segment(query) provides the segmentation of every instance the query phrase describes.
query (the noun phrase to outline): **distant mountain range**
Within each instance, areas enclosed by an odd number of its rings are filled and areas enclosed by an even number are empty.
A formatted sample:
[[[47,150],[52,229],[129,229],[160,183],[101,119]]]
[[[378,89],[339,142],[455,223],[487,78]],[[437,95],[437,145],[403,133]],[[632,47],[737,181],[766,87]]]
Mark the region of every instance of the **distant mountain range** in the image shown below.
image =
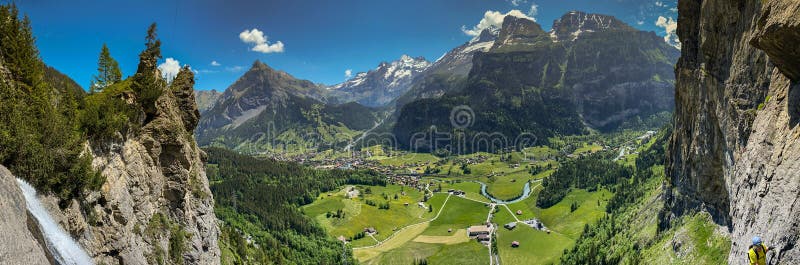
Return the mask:
[[[329,149],[339,145],[345,145],[361,131],[371,128],[377,120],[378,115],[375,110],[353,102],[342,104],[331,104],[326,102],[324,88],[310,81],[297,79],[287,73],[276,70],[257,60],[247,72],[221,94],[211,108],[204,112],[195,133],[199,144],[206,146],[220,146],[240,150],[278,150],[291,152],[316,148]]]
[[[512,146],[515,139],[524,134],[537,139],[540,143],[555,135],[583,134],[592,129],[610,131],[642,124],[655,118],[665,122],[674,105],[673,86],[673,66],[679,55],[679,51],[668,45],[654,33],[638,31],[611,16],[570,12],[554,22],[551,32],[545,32],[540,25],[528,19],[509,16],[505,18],[497,38],[488,51],[475,53],[469,76],[461,88],[451,89],[439,97],[414,101],[402,106],[392,130],[401,147],[424,151],[431,151],[441,148],[470,152],[490,150],[503,147],[499,143],[461,146],[451,140],[431,139],[414,139],[421,132],[431,135],[436,132],[459,134],[460,140],[475,142],[475,136],[498,133],[506,138],[505,147]],[[468,127],[453,126],[452,109],[468,108],[471,121]]]
[[[217,100],[222,94],[216,90],[196,90],[194,91],[198,109],[201,114],[210,109],[214,106]]]
[[[385,62],[380,63],[377,68],[369,71],[356,74],[353,78],[343,83],[328,87],[331,93],[329,97],[338,102],[350,102],[354,101],[367,106],[375,107],[379,107],[387,105],[401,95],[407,92],[416,77],[430,67],[431,63],[423,57],[413,58],[407,55],[402,55],[400,59],[389,63]]]
[[[666,121],[673,106],[673,66],[680,53],[652,32],[639,31],[614,17],[573,11],[555,21],[551,31],[545,32],[537,22],[507,15],[501,28],[491,27],[484,30],[478,36],[446,53],[433,63],[421,57],[415,58],[405,55],[393,62],[381,62],[376,69],[360,73],[340,84],[327,86],[296,78],[258,62],[243,76],[221,94],[214,91],[197,92],[196,97],[203,116],[196,134],[201,145],[220,145],[235,149],[252,148],[268,150],[287,149],[292,145],[341,146],[371,128],[380,133],[394,133],[400,147],[431,151],[452,143],[412,145],[410,137],[416,133],[429,131],[432,126],[443,132],[462,132],[469,136],[481,133],[499,132],[513,139],[523,133],[534,135],[540,141],[559,134],[583,134],[590,130],[611,131],[639,126],[657,126]],[[474,122],[467,128],[451,127],[451,111],[457,107],[469,107]]]

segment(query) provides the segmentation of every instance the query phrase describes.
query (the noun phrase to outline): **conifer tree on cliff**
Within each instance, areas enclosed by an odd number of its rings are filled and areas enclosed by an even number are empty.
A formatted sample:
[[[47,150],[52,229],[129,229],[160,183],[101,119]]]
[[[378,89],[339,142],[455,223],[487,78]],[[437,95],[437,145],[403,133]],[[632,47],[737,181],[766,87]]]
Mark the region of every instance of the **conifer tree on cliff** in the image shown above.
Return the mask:
[[[161,57],[160,47],[161,43],[157,38],[156,27],[156,23],[153,23],[148,29],[146,39],[146,49],[140,53],[140,61],[138,65],[137,72],[133,78],[132,90],[136,93],[139,102],[146,116],[144,121],[151,120],[156,111],[155,103],[162,94],[166,83],[159,75],[157,69],[157,62]]]
[[[108,47],[104,43],[99,56],[98,63],[98,73],[93,79],[92,83],[90,86],[91,93],[92,92],[100,91],[106,87],[117,82],[121,81],[122,74],[117,61],[111,56]]]

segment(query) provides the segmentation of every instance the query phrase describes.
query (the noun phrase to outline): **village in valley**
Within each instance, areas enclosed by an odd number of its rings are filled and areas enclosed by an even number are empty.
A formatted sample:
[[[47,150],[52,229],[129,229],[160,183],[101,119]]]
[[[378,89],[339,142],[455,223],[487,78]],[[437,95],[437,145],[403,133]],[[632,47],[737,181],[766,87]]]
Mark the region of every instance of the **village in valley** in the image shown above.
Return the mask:
[[[542,190],[542,180],[550,176],[563,162],[599,152],[608,152],[617,163],[633,163],[639,149],[651,139],[653,132],[641,132],[636,134],[622,134],[615,137],[575,139],[563,140],[564,146],[538,146],[516,151],[493,153],[484,152],[458,156],[440,157],[423,153],[411,153],[375,146],[345,153],[292,159],[322,169],[370,169],[385,175],[389,184],[385,186],[347,185],[336,191],[321,194],[314,202],[301,208],[305,214],[317,220],[331,236],[352,247],[355,257],[364,264],[408,264],[423,258],[432,263],[441,259],[448,259],[448,264],[486,264],[488,258],[491,264],[519,264],[531,257],[537,257],[538,263],[555,262],[564,250],[572,245],[587,224],[592,224],[605,215],[605,206],[612,195],[608,190],[571,189],[562,201],[548,208],[536,207],[537,194]],[[464,253],[455,258],[448,253]]]

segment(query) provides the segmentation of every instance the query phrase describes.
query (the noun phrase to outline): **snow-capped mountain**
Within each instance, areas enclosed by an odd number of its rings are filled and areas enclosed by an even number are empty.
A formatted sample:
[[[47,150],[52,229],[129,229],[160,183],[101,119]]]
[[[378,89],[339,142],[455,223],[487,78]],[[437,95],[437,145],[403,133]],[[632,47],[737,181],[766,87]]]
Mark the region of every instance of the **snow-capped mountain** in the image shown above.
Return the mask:
[[[491,48],[499,33],[500,28],[491,25],[489,28],[483,30],[479,35],[474,37],[468,42],[451,50],[438,59],[433,65],[430,70],[432,72],[441,72],[443,71],[460,75],[467,75],[471,67],[473,54],[476,52],[483,52],[487,51]]]
[[[344,102],[355,101],[364,105],[374,107],[383,106],[391,102],[396,98],[406,92],[417,75],[423,72],[431,66],[431,63],[423,57],[418,57],[414,58],[407,55],[402,55],[398,60],[390,62],[383,62],[379,64],[377,68],[366,72],[361,72],[357,74],[351,79],[328,88],[333,96],[337,101]]]
[[[438,97],[451,90],[457,89],[462,80],[466,79],[472,67],[472,62],[474,54],[478,52],[486,52],[490,50],[499,34],[500,28],[492,26],[483,30],[480,34],[464,44],[453,49],[443,55],[438,59],[424,72],[418,75],[407,93],[398,98],[397,103],[398,107],[414,100],[424,98],[433,98]]]

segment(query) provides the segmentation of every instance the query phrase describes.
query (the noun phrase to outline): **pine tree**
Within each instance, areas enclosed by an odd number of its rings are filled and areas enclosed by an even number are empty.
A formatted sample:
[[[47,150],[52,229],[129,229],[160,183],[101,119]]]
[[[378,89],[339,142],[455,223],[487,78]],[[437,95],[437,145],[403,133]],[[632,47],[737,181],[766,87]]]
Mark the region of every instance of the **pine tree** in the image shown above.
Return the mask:
[[[74,124],[77,103],[71,96],[57,94],[67,89],[55,87],[44,79],[44,65],[39,57],[29,20],[27,16],[20,19],[18,9],[12,5],[0,5],[0,61],[8,73],[1,76],[0,89],[0,163],[6,166],[15,174],[26,179],[41,191],[50,192],[65,200],[79,196],[87,189],[97,189],[102,183],[102,177],[91,168],[91,156],[83,154],[83,141]]]
[[[158,75],[157,66],[157,62],[161,55],[160,48],[161,42],[157,39],[156,26],[154,22],[148,29],[146,39],[146,49],[140,53],[140,61],[137,69],[137,73],[134,75],[132,87],[133,91],[137,94],[138,100],[146,115],[146,120],[149,120],[156,113],[155,102],[162,95],[166,82]]]
[[[103,44],[99,57],[98,62],[98,73],[93,79],[90,89],[93,92],[101,90],[106,87],[117,82],[121,81],[122,75],[117,61],[111,57],[109,50],[106,44]]]

